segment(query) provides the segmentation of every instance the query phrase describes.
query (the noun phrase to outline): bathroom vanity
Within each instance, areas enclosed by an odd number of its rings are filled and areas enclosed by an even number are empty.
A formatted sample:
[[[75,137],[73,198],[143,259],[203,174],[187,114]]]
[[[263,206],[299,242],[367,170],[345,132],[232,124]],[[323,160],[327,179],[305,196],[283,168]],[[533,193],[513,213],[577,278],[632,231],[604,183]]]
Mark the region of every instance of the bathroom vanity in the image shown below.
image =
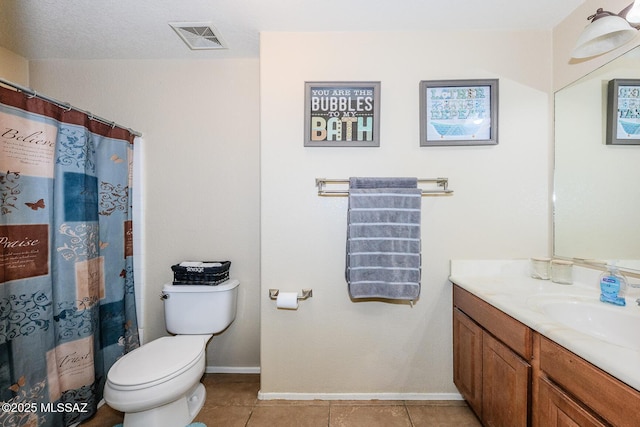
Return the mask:
[[[452,261],[453,305],[453,352],[454,384],[485,426],[535,426],[539,427],[562,426],[640,426],[640,354],[637,343],[611,343],[594,334],[579,330],[577,326],[565,324],[562,317],[555,317],[549,307],[555,305],[568,312],[585,307],[587,311],[599,309],[598,293],[595,287],[577,284],[566,286],[527,277],[527,263],[523,261],[485,263],[479,270],[469,271],[469,262]],[[640,322],[640,308],[634,304],[615,312],[616,307],[604,307],[608,316],[629,315]]]

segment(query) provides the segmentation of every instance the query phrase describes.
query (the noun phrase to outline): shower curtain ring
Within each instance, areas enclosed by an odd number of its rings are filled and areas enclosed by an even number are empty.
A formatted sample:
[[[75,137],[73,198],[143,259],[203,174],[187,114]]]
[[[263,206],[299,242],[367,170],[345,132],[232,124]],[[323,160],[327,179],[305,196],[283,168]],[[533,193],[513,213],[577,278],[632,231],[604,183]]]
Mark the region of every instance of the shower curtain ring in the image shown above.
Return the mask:
[[[72,110],[72,106],[68,103],[64,103],[62,106],[64,107],[64,112],[70,112]]]
[[[31,94],[27,95],[28,99],[32,99],[36,97],[37,97],[37,93],[34,89],[33,92]]]

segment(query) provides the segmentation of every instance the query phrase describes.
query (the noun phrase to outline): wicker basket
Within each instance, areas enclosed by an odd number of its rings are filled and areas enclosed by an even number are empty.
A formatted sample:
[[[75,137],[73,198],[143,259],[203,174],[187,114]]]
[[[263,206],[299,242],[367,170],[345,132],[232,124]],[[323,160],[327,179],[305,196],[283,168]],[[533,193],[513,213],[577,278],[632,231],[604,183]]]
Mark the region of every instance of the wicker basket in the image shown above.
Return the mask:
[[[179,264],[171,266],[174,276],[173,285],[217,285],[229,279],[229,271],[231,263],[230,261],[203,261],[203,263],[220,263],[221,266],[208,267],[194,266],[180,266]]]

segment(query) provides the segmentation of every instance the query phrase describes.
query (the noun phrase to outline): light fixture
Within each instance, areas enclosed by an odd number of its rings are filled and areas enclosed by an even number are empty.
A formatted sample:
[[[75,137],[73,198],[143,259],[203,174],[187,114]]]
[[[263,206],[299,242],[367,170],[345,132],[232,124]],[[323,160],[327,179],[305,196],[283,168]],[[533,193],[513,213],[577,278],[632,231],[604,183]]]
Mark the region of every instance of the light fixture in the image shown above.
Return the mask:
[[[629,23],[637,28],[640,24],[640,0],[635,0],[633,4],[626,14],[626,19]]]
[[[618,14],[606,11],[601,8],[597,9],[596,13],[587,18],[591,23],[587,25],[579,37],[575,47],[572,53],[572,58],[586,58],[596,56],[608,52],[621,46],[633,39],[636,35],[636,31],[640,25],[640,0],[636,0],[624,9]]]

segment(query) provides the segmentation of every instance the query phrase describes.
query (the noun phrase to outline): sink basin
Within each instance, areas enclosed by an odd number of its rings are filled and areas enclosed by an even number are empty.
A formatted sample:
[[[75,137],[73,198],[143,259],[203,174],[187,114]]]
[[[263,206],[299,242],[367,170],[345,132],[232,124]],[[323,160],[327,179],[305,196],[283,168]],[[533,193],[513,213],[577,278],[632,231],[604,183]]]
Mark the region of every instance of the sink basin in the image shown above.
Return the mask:
[[[640,308],[632,301],[627,301],[627,306],[621,307],[604,303],[581,297],[555,297],[545,300],[538,300],[536,306],[552,320],[583,333],[616,345],[640,351],[640,335],[637,330],[640,325]]]

